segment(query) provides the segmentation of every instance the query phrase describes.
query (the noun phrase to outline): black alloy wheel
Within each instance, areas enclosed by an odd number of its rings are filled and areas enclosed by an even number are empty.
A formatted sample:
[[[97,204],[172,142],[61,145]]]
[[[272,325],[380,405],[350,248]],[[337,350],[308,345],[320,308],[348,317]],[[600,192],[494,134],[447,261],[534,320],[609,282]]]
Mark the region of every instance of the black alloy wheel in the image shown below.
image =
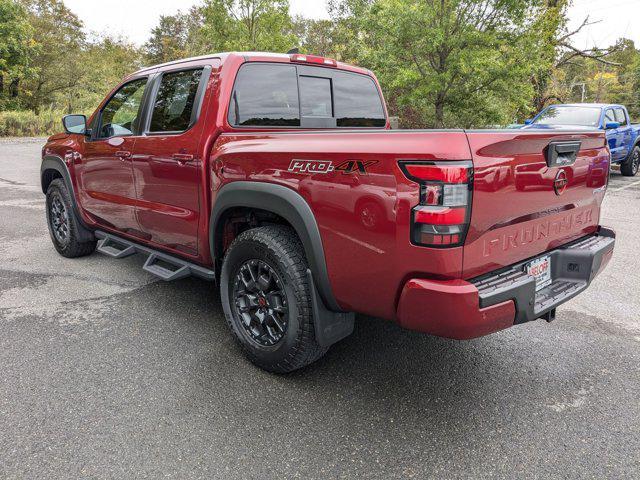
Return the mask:
[[[631,162],[631,168],[632,176],[634,176],[637,174],[640,167],[640,149],[635,148],[633,152]]]
[[[56,239],[61,245],[65,245],[69,243],[71,227],[69,217],[69,213],[59,192],[55,192],[52,196],[49,206],[49,220],[52,231]]]
[[[251,340],[261,346],[269,347],[277,344],[283,339],[286,333],[288,324],[288,311],[286,295],[281,278],[273,268],[262,260],[253,259],[245,262],[240,267],[235,277],[233,292],[233,297],[235,301],[235,313],[239,319],[246,334]]]
[[[621,163],[620,168],[622,175],[631,177],[636,176],[640,168],[640,146],[635,146],[631,153],[625,162]]]

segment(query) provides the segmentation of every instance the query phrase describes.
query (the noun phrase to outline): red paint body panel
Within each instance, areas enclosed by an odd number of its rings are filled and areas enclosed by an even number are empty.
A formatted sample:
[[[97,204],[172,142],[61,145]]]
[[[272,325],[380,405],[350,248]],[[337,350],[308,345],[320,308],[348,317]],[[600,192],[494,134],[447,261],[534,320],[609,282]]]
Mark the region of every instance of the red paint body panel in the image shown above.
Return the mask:
[[[246,62],[290,63],[289,57],[266,54],[223,54],[139,71],[124,81],[190,66],[213,66],[197,123],[189,130],[179,135],[142,135],[90,142],[82,135],[57,135],[50,138],[42,154],[62,157],[68,168],[82,218],[89,227],[108,230],[208,267],[214,265],[210,253],[209,220],[219,190],[236,181],[265,182],[284,186],[300,194],[308,203],[318,224],[331,288],[342,309],[394,320],[407,328],[453,338],[473,338],[513,325],[515,308],[511,301],[480,310],[477,289],[467,279],[521,261],[596,230],[607,179],[609,160],[603,134],[518,131],[388,131],[389,123],[382,129],[340,130],[289,130],[270,128],[233,128],[227,121],[230,98],[238,69]],[[465,246],[432,248],[411,244],[411,210],[420,203],[420,185],[403,174],[397,162],[469,161],[473,162],[470,226]],[[579,140],[583,143],[575,165],[566,168],[570,183],[562,196],[554,195],[553,184],[555,171],[546,167],[544,149],[550,140]],[[321,173],[303,172],[289,166],[311,160],[330,162],[333,167],[350,162],[366,162],[366,173],[334,170]],[[446,172],[425,168],[423,172],[448,182],[467,182],[467,170],[458,166]],[[372,76],[369,71],[339,63],[335,68]],[[132,153],[124,159],[114,155],[123,149]],[[107,100],[108,96],[90,120],[90,124]]]
[[[536,255],[596,231],[599,220],[600,205],[604,197],[608,176],[601,173],[609,170],[609,155],[603,136],[597,133],[569,134],[530,133],[516,130],[498,133],[488,132],[467,132],[472,151],[475,175],[471,226],[466,241],[464,259],[464,278],[471,278]],[[551,140],[581,141],[581,150],[574,164],[563,167],[569,178],[569,184],[562,196],[555,195],[553,182],[559,168],[546,166],[545,149]]]
[[[136,137],[116,137],[108,140],[92,142],[86,142],[83,146],[81,161],[76,163],[75,168],[79,186],[80,203],[86,212],[95,222],[109,226],[115,229],[127,232],[139,231],[139,227],[136,216],[136,209],[135,205],[137,198],[130,159],[116,156],[120,152],[132,152],[136,141]]]
[[[298,191],[309,203],[319,226],[331,282],[336,299],[343,308],[390,319],[395,317],[395,305],[404,281],[416,275],[440,278],[460,277],[462,265],[462,248],[436,250],[411,245],[409,232],[411,208],[418,203],[419,186],[405,177],[398,165],[399,160],[465,160],[471,157],[464,132],[347,132],[323,131],[295,134],[269,133],[223,134],[215,144],[211,160],[213,185],[217,189],[230,182],[244,180],[278,183]],[[293,173],[288,170],[292,159],[331,161],[335,166],[351,159],[374,163],[367,168],[367,174],[346,175],[338,171],[323,174]],[[362,215],[365,208],[376,210],[379,220],[373,228],[363,223]],[[224,165],[224,175],[219,173]]]
[[[479,308],[478,290],[471,284],[463,280],[436,281],[428,280],[412,279],[406,283],[402,292],[398,307],[398,323],[405,328],[443,337],[462,340],[479,337],[505,329],[513,325],[515,316],[515,306],[512,300],[482,309]]]
[[[206,192],[205,159],[203,155],[205,139],[204,135],[211,118],[211,102],[216,93],[216,86],[220,59],[211,59],[205,62],[188,62],[179,68],[208,65],[213,68],[202,103],[201,116],[198,122],[185,132],[177,134],[149,134],[138,139],[135,146],[132,162],[135,179],[135,186],[140,202],[137,207],[137,216],[142,231],[146,234],[149,241],[200,260],[208,257],[208,242],[199,242],[201,224],[207,221],[201,218],[202,206],[206,204],[205,194]],[[201,252],[206,252],[207,257],[199,256]],[[203,210],[206,218],[208,210]]]

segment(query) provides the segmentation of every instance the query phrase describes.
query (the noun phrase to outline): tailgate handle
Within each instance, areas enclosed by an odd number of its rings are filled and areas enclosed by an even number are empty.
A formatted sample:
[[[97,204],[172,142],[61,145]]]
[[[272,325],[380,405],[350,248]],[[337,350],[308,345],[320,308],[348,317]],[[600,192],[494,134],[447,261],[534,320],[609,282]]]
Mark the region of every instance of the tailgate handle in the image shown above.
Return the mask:
[[[546,157],[548,167],[559,167],[571,165],[575,162],[577,155],[580,150],[581,145],[581,141],[574,141],[570,142],[550,142],[547,148]]]

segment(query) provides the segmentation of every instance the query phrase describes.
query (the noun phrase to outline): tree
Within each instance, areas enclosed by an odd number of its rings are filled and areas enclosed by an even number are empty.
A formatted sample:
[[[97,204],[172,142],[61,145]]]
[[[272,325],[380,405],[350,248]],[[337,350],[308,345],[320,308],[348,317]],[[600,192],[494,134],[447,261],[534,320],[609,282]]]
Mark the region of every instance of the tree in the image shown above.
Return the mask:
[[[24,102],[27,107],[37,113],[43,105],[50,103],[50,99],[58,93],[65,92],[80,85],[82,78],[82,53],[85,42],[85,36],[82,30],[83,23],[64,4],[61,0],[19,0],[27,8],[29,21],[33,28],[34,34],[34,42],[38,48],[33,50],[32,65],[34,69],[34,75],[24,84],[25,94]]]
[[[76,112],[88,112],[95,108],[99,103],[124,77],[140,68],[143,64],[141,51],[133,45],[120,38],[107,37],[92,38],[85,46],[80,56],[81,68],[81,76],[79,84],[59,95],[58,104],[66,103],[66,109],[69,113]]]
[[[297,39],[293,32],[293,23],[289,13],[289,4],[287,0],[206,0],[200,9],[203,23],[197,34],[197,47],[200,53],[237,50],[242,51],[260,51],[285,52],[297,44]]]
[[[621,38],[616,43],[611,49],[607,59],[616,65],[608,66],[608,69],[615,72],[620,86],[620,92],[611,94],[612,103],[620,103],[626,105],[632,115],[636,118],[640,113],[640,104],[638,103],[637,66],[640,61],[640,52],[635,46],[633,40]]]
[[[553,70],[546,91],[546,98],[562,102],[578,102],[582,101],[593,102],[618,103],[626,105],[632,117],[637,118],[640,113],[640,98],[638,94],[638,75],[637,66],[640,61],[640,53],[630,39],[619,39],[614,45],[605,49],[594,48],[589,50],[589,56],[577,55]]]
[[[321,20],[307,19],[299,16],[293,19],[293,33],[298,39],[298,44],[301,48],[301,52],[311,54],[334,58],[338,56],[340,47],[336,24],[330,20]]]
[[[9,106],[16,107],[18,102],[19,83],[33,72],[29,65],[34,46],[33,37],[33,31],[26,17],[26,12],[23,6],[12,0],[0,0],[0,110]]]
[[[143,48],[145,52],[147,61],[152,64],[162,63],[186,57],[191,54],[193,47],[192,43],[194,31],[202,24],[202,20],[199,8],[192,8],[187,14],[179,13],[175,15],[167,16],[162,15],[158,25],[152,30],[150,38]]]
[[[562,102],[566,98],[573,96],[575,86],[586,87],[586,77],[579,78],[567,73],[575,66],[596,66],[601,70],[607,67],[613,67],[621,65],[610,56],[622,47],[619,43],[609,48],[578,48],[572,44],[572,39],[587,26],[594,24],[587,15],[578,27],[572,30],[568,30],[566,12],[570,0],[543,0],[543,6],[544,12],[537,27],[539,37],[544,37],[546,45],[541,63],[542,69],[538,70],[532,79],[536,94],[534,98],[532,113],[538,112],[550,102],[555,101]],[[557,81],[565,77],[570,82]]]
[[[349,50],[364,65],[376,71],[384,87],[392,109],[400,112],[403,125],[436,127],[453,126],[472,126],[507,123],[517,114],[528,107],[533,92],[528,80],[537,67],[534,63],[538,58],[533,26],[540,12],[538,0],[346,0],[332,5],[342,13],[342,21],[351,23],[354,40],[350,43],[359,43],[362,47]]]

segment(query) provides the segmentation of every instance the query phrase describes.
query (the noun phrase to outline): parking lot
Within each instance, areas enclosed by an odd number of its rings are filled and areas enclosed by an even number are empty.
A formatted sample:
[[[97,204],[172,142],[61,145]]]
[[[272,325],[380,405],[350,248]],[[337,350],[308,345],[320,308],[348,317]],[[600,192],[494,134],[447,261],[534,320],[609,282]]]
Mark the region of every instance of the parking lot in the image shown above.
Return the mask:
[[[225,323],[214,285],[194,279],[165,283],[145,273],[136,257],[115,261],[99,254],[77,260],[64,259],[54,251],[47,230],[39,174],[41,139],[0,141],[0,478],[382,478],[639,478],[640,466],[640,177],[626,178],[613,171],[600,223],[617,230],[617,247],[611,264],[586,292],[560,308],[555,323],[537,321],[473,341],[457,342],[408,332],[381,320],[358,316],[355,334],[332,348],[326,357],[306,370],[287,376],[273,376],[250,365],[237,349]]]

